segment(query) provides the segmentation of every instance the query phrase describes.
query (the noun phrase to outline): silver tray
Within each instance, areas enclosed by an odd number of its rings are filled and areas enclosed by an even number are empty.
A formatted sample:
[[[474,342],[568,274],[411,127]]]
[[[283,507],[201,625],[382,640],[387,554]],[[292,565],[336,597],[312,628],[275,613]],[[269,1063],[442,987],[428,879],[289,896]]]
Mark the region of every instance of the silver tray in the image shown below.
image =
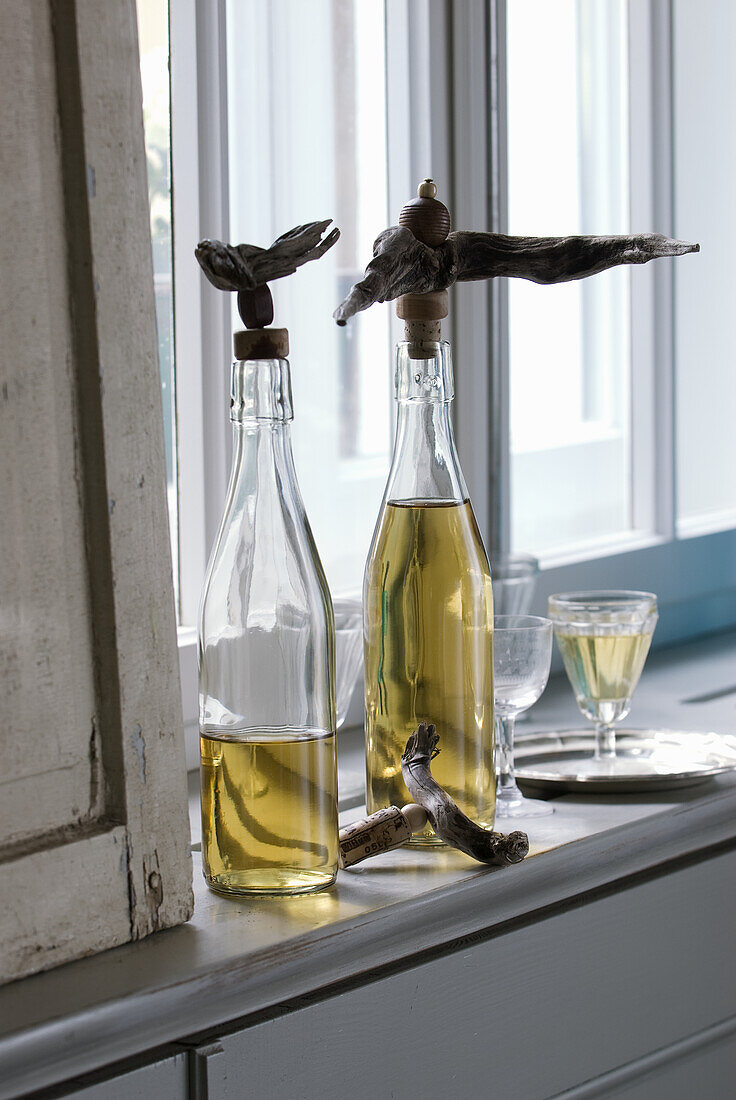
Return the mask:
[[[608,762],[595,761],[595,734],[591,729],[528,735],[517,738],[514,748],[517,781],[526,794],[577,792],[582,793],[636,793],[694,786],[722,773],[736,768],[736,737],[707,733],[666,730],[619,730],[616,735],[616,758]]]

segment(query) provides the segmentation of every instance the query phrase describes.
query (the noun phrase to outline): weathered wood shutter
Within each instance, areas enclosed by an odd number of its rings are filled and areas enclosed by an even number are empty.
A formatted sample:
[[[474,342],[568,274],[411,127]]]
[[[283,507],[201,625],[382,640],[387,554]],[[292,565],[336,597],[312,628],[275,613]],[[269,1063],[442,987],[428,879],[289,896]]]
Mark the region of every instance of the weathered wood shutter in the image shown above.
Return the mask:
[[[176,635],[164,478],[164,453],[134,0],[4,0],[0,7],[0,302],[0,546],[0,981],[14,978],[186,921],[193,910]]]

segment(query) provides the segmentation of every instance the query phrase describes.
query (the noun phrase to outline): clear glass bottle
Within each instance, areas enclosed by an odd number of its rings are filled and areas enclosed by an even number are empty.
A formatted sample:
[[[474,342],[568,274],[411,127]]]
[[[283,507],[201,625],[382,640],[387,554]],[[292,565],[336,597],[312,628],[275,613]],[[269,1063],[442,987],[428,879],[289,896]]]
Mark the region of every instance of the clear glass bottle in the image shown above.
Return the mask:
[[[232,471],[223,518],[213,548],[202,595],[199,632],[202,846],[204,876],[212,890],[228,894],[300,893],[321,889],[336,879],[338,846],[334,673],[334,626],[331,600],[298,487],[291,446],[292,398],[287,359],[236,359],[232,369],[231,414],[234,436]]]
[[[447,342],[400,343],[396,363],[397,422],[392,464],[365,572],[364,589],[365,680],[368,812],[410,801],[401,773],[401,756],[407,740],[420,721],[435,722],[440,739],[440,753],[432,765],[433,774],[474,821],[492,827],[495,807],[495,777],[493,759],[493,600],[489,565],[458,461],[451,420],[451,404],[454,392],[450,347]],[[439,844],[429,826],[413,843]]]

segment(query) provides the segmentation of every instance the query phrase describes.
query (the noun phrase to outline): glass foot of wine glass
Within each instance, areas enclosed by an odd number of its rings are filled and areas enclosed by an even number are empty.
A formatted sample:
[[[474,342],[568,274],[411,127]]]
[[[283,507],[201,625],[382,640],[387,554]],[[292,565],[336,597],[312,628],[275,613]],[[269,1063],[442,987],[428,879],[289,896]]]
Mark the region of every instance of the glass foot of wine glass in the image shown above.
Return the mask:
[[[542,800],[531,799],[524,796],[516,785],[513,789],[497,792],[495,820],[505,820],[513,818],[526,818],[548,816],[554,812],[554,808],[546,802]]]
[[[552,625],[550,620],[534,616],[518,615],[500,615],[494,617],[494,694],[496,737],[499,763],[495,816],[497,820],[549,816],[555,809],[547,803],[525,798],[519,789],[515,778],[513,754],[514,727],[517,716],[533,705],[540,697],[547,683],[551,657]]]

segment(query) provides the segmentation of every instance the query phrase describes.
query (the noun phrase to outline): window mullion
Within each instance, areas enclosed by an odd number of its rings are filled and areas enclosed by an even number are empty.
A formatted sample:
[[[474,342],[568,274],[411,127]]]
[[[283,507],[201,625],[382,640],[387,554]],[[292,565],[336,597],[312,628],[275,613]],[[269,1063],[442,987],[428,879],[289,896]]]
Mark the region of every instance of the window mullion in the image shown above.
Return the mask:
[[[655,293],[656,358],[655,362],[656,380],[655,411],[658,497],[657,504],[657,530],[670,540],[676,537],[677,508],[676,413],[674,314],[674,263],[654,263]],[[673,84],[672,47],[672,0],[651,0],[653,49],[652,55],[653,120],[656,154],[654,158],[654,229],[670,236],[674,236]]]
[[[657,336],[655,320],[656,287],[656,264],[635,269],[635,282],[629,277],[630,333],[631,439],[629,478],[631,502],[631,527],[635,530],[662,533],[668,493],[657,479],[661,462],[657,424]],[[630,1],[628,5],[629,105],[629,229],[653,226],[655,217],[654,106],[652,15],[650,5]]]
[[[632,280],[631,327],[632,441],[631,463],[633,527],[639,531],[652,532],[669,541],[675,534],[675,435],[673,317],[673,264],[661,262],[636,269]],[[629,2],[631,230],[643,227],[672,236],[672,129],[671,38],[669,4]]]
[[[489,505],[488,546],[496,553],[506,553],[510,550],[511,536],[510,425],[510,384],[508,283],[507,279],[496,279],[491,282],[490,345],[490,385],[488,409],[490,437],[487,442],[488,460],[490,464],[488,483],[490,496]],[[488,104],[489,116],[486,130],[489,136],[488,163],[489,231],[501,233],[508,233],[507,107],[506,34],[506,0],[492,0],[489,6],[488,47]]]
[[[503,104],[505,35],[499,33],[503,28],[504,4],[472,0],[451,5],[451,94],[452,206],[454,227],[485,231],[496,229],[504,217],[505,173],[503,152],[505,131]],[[465,284],[452,295],[453,332],[456,367],[456,413],[460,456],[479,524],[491,548],[506,543],[508,496],[508,392],[504,334],[505,288],[481,282]]]
[[[227,482],[230,442],[227,417],[231,326],[228,297],[215,290],[202,277],[194,258],[194,247],[203,236],[228,240],[227,116],[224,0],[204,5],[192,0],[172,0],[170,7],[172,114],[171,132],[175,305],[175,322],[180,575],[180,616],[183,627],[194,626],[207,557],[219,522]]]
[[[197,65],[199,141],[200,236],[229,240],[228,133],[227,104],[227,70],[225,0],[214,0],[207,4],[197,4]],[[228,416],[229,380],[228,367],[232,357],[230,299],[201,279],[202,339],[201,347],[203,380],[202,403],[204,430],[205,533],[208,547],[212,544],[221,516],[229,469],[231,443]]]
[[[195,0],[175,0],[170,5],[170,37],[172,208],[174,292],[174,330],[176,379],[179,569],[181,624],[194,626],[207,551],[204,532],[205,496],[204,463],[201,293],[199,271],[193,257],[193,249],[198,239],[200,195],[198,172],[192,170],[192,158],[198,150],[198,123],[197,86],[191,74],[196,71],[197,45]]]
[[[411,116],[411,84],[408,60],[411,56],[410,12],[408,0],[394,0],[385,3],[386,79],[387,186],[389,221],[395,225],[400,209],[412,192],[411,157],[406,157],[406,150],[411,148],[412,121]],[[393,345],[402,338],[402,329],[395,313],[395,308],[390,307],[390,331]],[[377,236],[380,227],[375,227]]]

